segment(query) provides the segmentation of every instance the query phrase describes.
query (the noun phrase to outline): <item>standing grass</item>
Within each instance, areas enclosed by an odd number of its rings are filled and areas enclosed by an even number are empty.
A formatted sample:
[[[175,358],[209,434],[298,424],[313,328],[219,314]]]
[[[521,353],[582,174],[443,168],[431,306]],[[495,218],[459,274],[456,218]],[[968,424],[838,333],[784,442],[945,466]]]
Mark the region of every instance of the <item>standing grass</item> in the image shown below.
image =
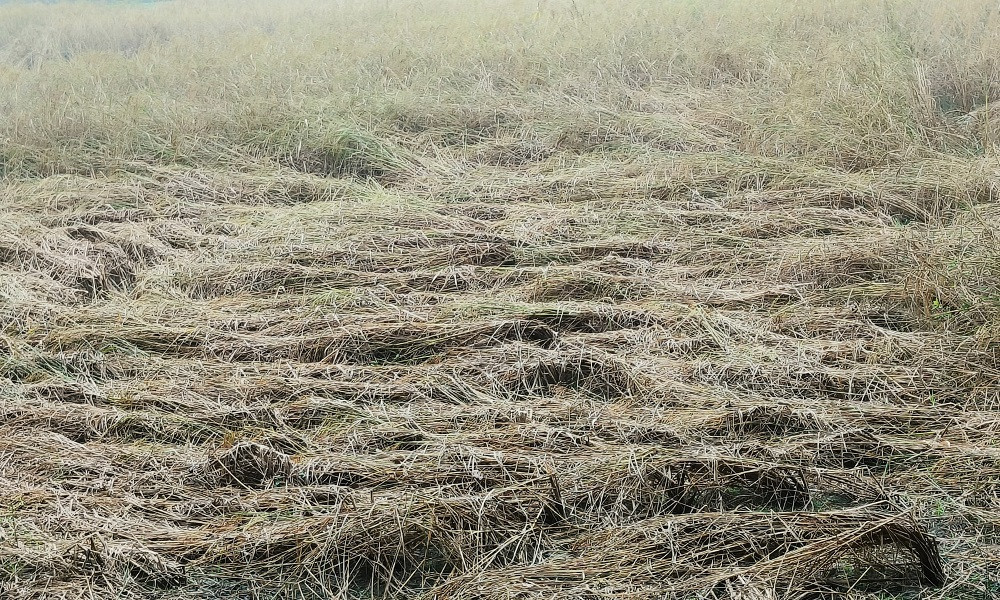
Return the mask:
[[[8,169],[35,169],[43,173],[79,170],[95,160],[109,170],[133,159],[177,162],[231,159],[230,152],[247,152],[278,131],[298,130],[303,144],[322,144],[327,132],[354,123],[387,135],[429,119],[441,128],[468,129],[481,114],[514,112],[506,126],[523,134],[558,135],[582,118],[647,117],[627,128],[642,140],[683,147],[704,127],[719,131],[730,149],[746,155],[803,161],[853,172],[907,164],[941,154],[988,158],[995,150],[995,123],[987,102],[997,95],[997,8],[984,1],[949,6],[897,1],[874,7],[861,1],[834,11],[804,1],[791,10],[782,2],[635,3],[626,11],[588,3],[510,2],[481,8],[459,3],[283,3],[280,11],[264,3],[166,3],[125,6],[83,4],[4,6],[2,46],[4,137],[21,155],[8,158]],[[686,134],[672,128],[693,125]]]

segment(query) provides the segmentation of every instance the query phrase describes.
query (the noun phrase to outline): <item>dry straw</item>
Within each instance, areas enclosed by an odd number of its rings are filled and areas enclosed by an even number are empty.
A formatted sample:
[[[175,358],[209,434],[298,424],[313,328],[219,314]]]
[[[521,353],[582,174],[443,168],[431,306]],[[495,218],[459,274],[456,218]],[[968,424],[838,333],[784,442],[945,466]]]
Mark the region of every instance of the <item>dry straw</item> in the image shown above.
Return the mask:
[[[996,594],[1000,407],[1000,225],[996,101],[1000,94],[1000,13],[994,1],[778,2],[424,2],[177,2],[0,5],[0,584],[3,598],[550,598],[571,599],[899,597],[986,598]]]

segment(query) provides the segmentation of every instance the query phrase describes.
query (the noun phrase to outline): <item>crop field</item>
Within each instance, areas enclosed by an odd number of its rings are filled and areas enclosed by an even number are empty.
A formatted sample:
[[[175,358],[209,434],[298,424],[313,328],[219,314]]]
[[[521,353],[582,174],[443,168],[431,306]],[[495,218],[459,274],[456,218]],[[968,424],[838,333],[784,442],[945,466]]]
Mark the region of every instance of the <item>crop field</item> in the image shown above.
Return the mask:
[[[13,4],[0,6],[0,598],[22,599],[261,599],[380,598],[516,600],[911,598],[987,600],[1000,597],[1000,111],[1000,13],[996,0],[529,1],[371,0],[366,2],[177,0],[145,4]]]

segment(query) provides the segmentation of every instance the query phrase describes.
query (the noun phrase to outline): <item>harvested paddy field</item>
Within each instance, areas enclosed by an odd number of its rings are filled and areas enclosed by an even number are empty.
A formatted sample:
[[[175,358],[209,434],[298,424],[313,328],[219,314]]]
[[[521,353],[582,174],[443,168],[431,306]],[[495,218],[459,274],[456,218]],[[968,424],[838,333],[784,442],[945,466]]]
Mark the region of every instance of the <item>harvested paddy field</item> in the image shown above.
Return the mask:
[[[425,599],[884,598],[993,598],[1000,592],[1000,161],[1000,116],[989,113],[1000,92],[1000,14],[995,3],[845,2],[838,10],[817,2],[630,2],[614,10],[597,2],[505,2],[477,7],[463,3],[185,3],[0,7],[0,514],[0,582],[3,598],[418,598]]]

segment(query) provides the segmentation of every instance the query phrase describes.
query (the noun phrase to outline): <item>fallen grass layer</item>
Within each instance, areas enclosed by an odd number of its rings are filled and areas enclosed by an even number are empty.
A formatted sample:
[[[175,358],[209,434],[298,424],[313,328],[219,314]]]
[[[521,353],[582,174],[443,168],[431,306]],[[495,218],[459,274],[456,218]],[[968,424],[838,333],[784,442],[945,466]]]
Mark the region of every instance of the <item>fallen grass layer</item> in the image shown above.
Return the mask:
[[[1000,465],[1000,318],[997,133],[997,9],[988,2],[796,3],[635,3],[623,11],[580,0],[567,3],[434,4],[240,3],[0,7],[0,583],[11,598],[646,598],[985,597],[995,592]]]

